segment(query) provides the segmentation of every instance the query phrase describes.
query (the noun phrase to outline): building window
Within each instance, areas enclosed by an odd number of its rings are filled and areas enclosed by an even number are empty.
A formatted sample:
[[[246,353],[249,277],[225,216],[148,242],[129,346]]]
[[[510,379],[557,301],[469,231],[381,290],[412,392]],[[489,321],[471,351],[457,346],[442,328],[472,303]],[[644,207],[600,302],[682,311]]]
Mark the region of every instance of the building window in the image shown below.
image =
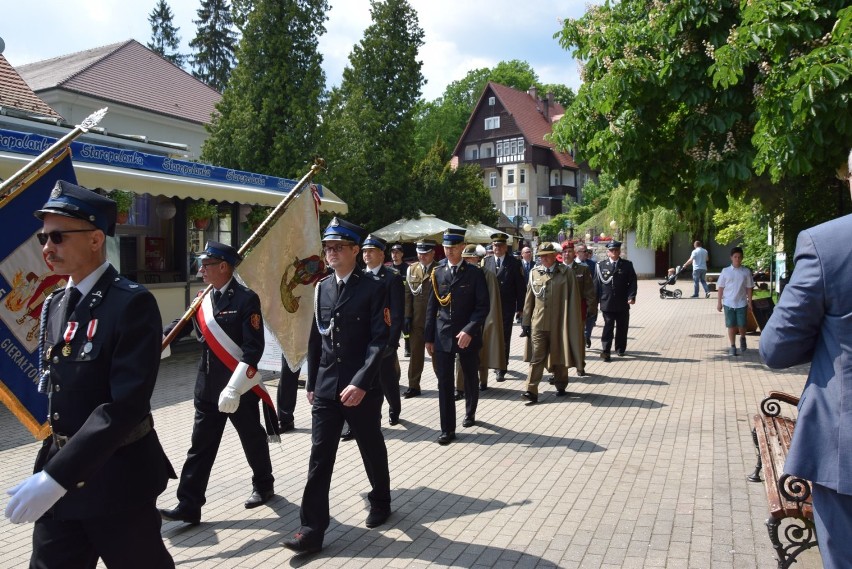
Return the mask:
[[[526,170],[522,167],[519,172],[519,183],[521,184],[525,184],[526,182],[525,178]]]
[[[493,97],[489,97],[488,102],[489,106],[494,106],[496,102],[495,97],[491,96]]]
[[[497,173],[495,172],[491,172],[489,176],[489,187],[492,188],[496,188],[497,186]]]
[[[473,160],[477,160],[479,157],[479,152],[478,148],[473,148],[471,152],[471,159]]]
[[[518,205],[518,215],[523,216],[521,217],[526,217],[528,213],[528,206],[527,202],[519,202]]]
[[[538,216],[541,217],[546,215],[545,205],[543,204],[539,204],[538,207]]]
[[[507,217],[512,218],[515,216],[515,203],[513,202],[506,202],[506,204],[504,208],[506,213]]]
[[[524,154],[525,150],[525,143],[523,138],[518,138],[517,141],[518,148],[517,149],[518,154]]]
[[[484,152],[485,158],[489,158],[493,157],[493,149],[491,145],[484,147]]]
[[[501,157],[503,154],[503,150],[502,145],[499,141],[496,145],[496,153],[497,157]]]
[[[507,184],[511,185],[515,183],[515,170],[513,169],[508,169],[507,172]]]
[[[550,185],[556,186],[560,185],[560,173],[558,170],[554,170],[552,174],[552,184]]]
[[[484,125],[485,130],[489,130],[498,129],[500,126],[500,117],[498,116],[496,117],[491,117],[485,118]]]

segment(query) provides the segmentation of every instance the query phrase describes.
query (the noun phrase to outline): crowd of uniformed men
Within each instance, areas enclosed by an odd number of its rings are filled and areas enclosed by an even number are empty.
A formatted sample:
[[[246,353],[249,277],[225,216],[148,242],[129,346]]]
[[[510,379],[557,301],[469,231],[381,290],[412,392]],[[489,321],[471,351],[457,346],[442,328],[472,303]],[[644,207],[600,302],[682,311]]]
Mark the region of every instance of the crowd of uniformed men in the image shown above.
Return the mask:
[[[114,233],[116,210],[112,201],[75,184],[60,181],[36,216],[44,221],[38,237],[47,263],[69,277],[67,286],[44,302],[39,345],[42,370],[39,388],[49,396],[51,432],[36,460],[36,473],[8,491],[11,497],[5,513],[14,523],[35,522],[31,567],[94,567],[100,557],[108,567],[175,567],[160,537],[160,519],[199,524],[208,482],[226,423],[230,420],[236,429],[254,476],[246,508],[261,506],[274,496],[274,480],[267,441],[293,428],[297,376],[284,361],[279,387],[277,416],[256,370],[263,348],[263,322],[258,295],[233,278],[241,255],[230,245],[209,241],[200,260],[200,274],[211,287],[191,322],[202,347],[195,388],[195,421],[174,508],[157,510],[155,500],[175,474],[156,436],[149,402],[158,370],[161,335],[180,325],[178,320],[160,331],[160,315],[151,293],[118,275],[106,258],[105,237]],[[606,260],[595,263],[586,244],[541,242],[534,253],[526,246],[515,256],[509,253],[506,233],[493,233],[490,255],[481,246],[465,244],[465,230],[447,228],[442,237],[443,260],[436,262],[437,242],[425,238],[416,244],[417,263],[404,263],[402,244],[390,246],[392,263],[384,264],[388,243],[354,224],[335,217],[322,234],[324,258],[330,274],[318,283],[308,346],[306,393],[312,409],[312,448],[300,512],[301,528],[284,546],[302,554],[320,551],[329,522],[329,488],[340,438],[356,440],[370,485],[367,528],[383,525],[392,514],[388,456],[381,428],[381,406],[387,399],[390,425],[397,424],[402,412],[398,350],[401,337],[409,360],[405,399],[421,396],[426,351],[437,379],[441,446],[456,439],[456,401],[464,400],[463,428],[475,426],[480,391],[487,391],[490,368],[497,383],[506,380],[514,320],[519,322],[529,368],[521,396],[528,406],[537,403],[544,370],[551,371],[556,396],[565,396],[570,368],[585,376],[586,354],[599,306],[604,318],[600,358],[609,362],[613,341],[618,355],[625,355],[630,305],[636,301],[636,276],[630,261],[620,258],[620,242],[609,241]]]

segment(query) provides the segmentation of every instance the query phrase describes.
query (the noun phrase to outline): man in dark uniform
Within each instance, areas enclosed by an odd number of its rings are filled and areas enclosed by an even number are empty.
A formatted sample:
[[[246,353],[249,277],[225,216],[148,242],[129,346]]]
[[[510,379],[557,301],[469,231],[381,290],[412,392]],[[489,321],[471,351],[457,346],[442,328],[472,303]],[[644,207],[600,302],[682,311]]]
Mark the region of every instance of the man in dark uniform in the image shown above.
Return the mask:
[[[633,264],[628,260],[620,258],[621,242],[612,239],[607,246],[608,259],[598,263],[596,274],[596,281],[600,306],[604,319],[604,325],[601,338],[602,342],[601,358],[608,363],[611,359],[611,350],[613,339],[613,332],[615,328],[615,349],[619,356],[624,356],[626,349],[630,305],[635,304],[635,299],[637,292],[637,279]]]
[[[391,248],[392,267],[399,272],[403,280],[403,284],[407,286],[407,273],[409,265],[403,260],[404,252],[403,245],[399,243],[395,243]],[[411,357],[410,342],[410,334],[403,332],[402,336],[404,340],[404,357]]]
[[[298,379],[302,368],[295,371],[291,370],[287,361],[283,354],[281,357],[282,362],[281,371],[281,375],[277,389],[276,398],[277,412],[279,424],[279,429],[281,433],[288,432],[295,429],[294,418],[298,388]]]
[[[490,236],[492,240],[493,256],[484,258],[483,269],[492,272],[497,276],[502,313],[503,338],[505,347],[505,361],[500,369],[496,370],[496,381],[501,382],[505,380],[510,352],[512,326],[514,319],[522,314],[526,290],[526,281],[524,277],[524,271],[520,261],[507,253],[508,249],[507,242],[509,236],[505,233],[498,232]]]
[[[247,509],[257,507],[272,499],[274,481],[266,433],[262,426],[258,408],[259,396],[251,389],[260,377],[255,370],[264,349],[264,335],[259,296],[233,278],[234,268],[242,260],[235,247],[209,240],[200,258],[200,268],[204,282],[212,285],[214,289],[205,299],[193,320],[203,347],[195,387],[195,417],[190,446],[177,491],[178,504],[176,508],[159,510],[164,520],[181,521],[194,525],[200,524],[201,510],[206,501],[205,492],[228,418],[237,431],[252,472],[252,493],[244,505]],[[192,328],[185,326],[177,337],[187,336]],[[167,335],[177,323],[176,319],[164,330]]]
[[[51,434],[44,442],[35,463],[35,474],[8,491],[11,497],[5,513],[14,523],[34,522],[31,568],[91,568],[100,557],[108,567],[135,568],[174,568],[174,564],[163,543],[155,500],[175,474],[153,429],[150,402],[158,371],[162,338],[160,314],[155,299],[146,289],[119,276],[106,258],[105,237],[115,235],[116,203],[78,185],[62,181],[57,183],[47,203],[34,215],[43,220],[43,230],[38,236],[46,261],[56,273],[70,275],[66,288],[52,295],[43,306],[40,341],[43,372],[38,390],[48,394]]]
[[[402,276],[394,269],[383,264],[386,242],[382,239],[373,235],[368,235],[363,244],[362,249],[363,258],[366,265],[365,273],[370,272],[380,281],[384,284],[387,290],[387,306],[385,312],[385,319],[390,321],[388,345],[383,354],[380,372],[380,385],[389,406],[389,422],[392,426],[398,424],[401,409],[400,392],[400,380],[401,372],[397,353],[404,315],[404,282]]]
[[[307,396],[312,406],[312,445],[307,478],[300,511],[301,529],[292,539],[285,541],[284,546],[299,553],[320,551],[329,522],[329,493],[336,454],[344,421],[348,423],[354,434],[372,490],[367,494],[371,509],[365,523],[369,529],[383,524],[391,514],[390,480],[387,451],[381,429],[381,413],[382,395],[378,382],[382,356],[388,345],[388,324],[385,320],[386,288],[375,276],[358,270],[356,263],[364,230],[358,226],[335,217],[323,233],[323,245],[327,263],[335,272],[317,284],[315,315],[309,338]]]
[[[407,272],[405,298],[405,315],[403,331],[410,334],[411,354],[408,371],[408,388],[403,394],[406,399],[421,395],[421,378],[425,359],[424,355],[425,345],[424,335],[427,301],[431,294],[429,278],[432,270],[435,266],[434,259],[436,242],[430,239],[425,239],[416,243],[416,249],[419,262],[410,266]],[[435,364],[434,359],[432,363],[434,369]]]
[[[475,416],[479,395],[478,385],[479,351],[482,345],[482,328],[489,311],[489,299],[486,280],[481,269],[462,260],[465,229],[447,229],[444,234],[443,243],[447,261],[433,270],[431,279],[424,285],[430,287],[425,322],[426,349],[433,358],[438,384],[441,433],[438,439],[439,444],[446,445],[454,440],[456,425],[454,387],[455,358],[458,354],[464,376],[466,410],[463,427],[475,426]]]
[[[587,306],[586,318],[584,328],[584,335],[586,348],[591,348],[591,333],[595,325],[597,317],[597,289],[596,285],[593,289],[595,297],[593,302]],[[593,260],[593,253],[584,242],[579,242],[576,246],[576,261],[584,263],[588,268],[593,280],[595,279],[597,268],[597,262]]]

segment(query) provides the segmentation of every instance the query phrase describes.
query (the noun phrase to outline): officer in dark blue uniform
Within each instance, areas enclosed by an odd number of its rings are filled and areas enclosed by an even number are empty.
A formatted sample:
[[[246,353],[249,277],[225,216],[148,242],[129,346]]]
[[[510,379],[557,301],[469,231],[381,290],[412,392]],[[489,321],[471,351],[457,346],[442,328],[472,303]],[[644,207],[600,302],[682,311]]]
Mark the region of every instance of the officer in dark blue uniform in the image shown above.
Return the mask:
[[[115,235],[116,203],[78,185],[59,181],[47,202],[35,215],[45,223],[39,237],[47,263],[59,274],[70,275],[67,288],[51,296],[43,306],[40,343],[43,372],[39,390],[48,394],[51,434],[44,442],[36,460],[35,474],[8,492],[12,495],[5,514],[15,523],[35,521],[31,568],[90,568],[101,558],[108,567],[137,568],[174,568],[174,564],[162,541],[156,499],[175,475],[153,428],[150,400],[158,373],[162,337],[160,314],[154,296],[144,288],[121,277],[106,259],[105,237]]]
[[[378,378],[383,354],[387,348],[389,323],[385,319],[387,287],[374,276],[357,269],[357,259],[365,232],[358,226],[335,217],[323,233],[323,245],[327,263],[335,272],[316,285],[315,318],[309,337],[307,396],[312,406],[312,444],[307,480],[300,509],[301,529],[292,539],[285,541],[284,546],[299,553],[317,552],[322,548],[325,532],[329,525],[329,492],[336,454],[344,421],[348,423],[355,437],[372,490],[367,494],[371,509],[365,523],[369,529],[383,524],[391,514],[390,482],[387,451],[381,429],[382,394]]]
[[[239,283],[233,278],[234,268],[242,260],[235,247],[209,240],[200,259],[200,269],[205,283],[213,285],[214,289],[209,295],[212,314],[206,315],[203,305],[193,320],[202,348],[195,388],[195,417],[190,447],[177,491],[178,504],[176,508],[159,510],[164,520],[181,521],[194,525],[200,523],[201,509],[206,502],[205,492],[228,418],[237,431],[252,472],[252,493],[244,505],[248,508],[255,508],[269,501],[274,496],[272,468],[266,433],[262,425],[258,408],[259,398],[251,389],[240,395],[235,412],[220,412],[222,396],[236,372],[226,365],[227,358],[221,348],[229,343],[235,346],[239,353],[230,353],[230,357],[252,369],[256,368],[264,349],[264,332],[259,298],[256,293]],[[163,332],[167,335],[179,320],[174,320]],[[187,336],[192,329],[187,326],[177,336]],[[204,315],[215,321],[207,322]]]
[[[604,325],[601,338],[602,342],[601,358],[608,363],[611,359],[611,350],[613,339],[613,333],[615,329],[615,349],[619,356],[624,356],[626,348],[630,305],[634,304],[637,291],[637,277],[632,263],[628,260],[620,257],[621,242],[612,239],[607,246],[608,259],[599,262],[596,271],[596,283],[600,308],[604,318]]]
[[[446,229],[443,238],[443,245],[447,260],[432,271],[432,278],[423,285],[431,287],[426,313],[425,332],[426,349],[433,358],[438,383],[441,433],[438,439],[438,444],[447,445],[455,439],[456,420],[454,391],[455,383],[455,360],[458,355],[464,376],[466,411],[463,427],[474,426],[479,394],[478,383],[479,351],[482,346],[482,329],[490,307],[486,279],[481,269],[462,260],[465,229]]]
[[[407,272],[409,267],[408,263],[404,261],[404,249],[402,243],[396,243],[391,246],[391,253],[390,251],[392,262],[391,267],[399,272],[403,280],[403,284],[407,289]],[[403,331],[402,336],[404,343],[404,357],[411,357],[410,342],[410,336]]]
[[[505,379],[510,351],[513,320],[522,313],[525,300],[527,283],[521,261],[508,253],[508,233],[498,232],[491,235],[494,256],[486,257],[483,263],[483,269],[490,271],[496,275],[499,287],[502,316],[503,336],[506,360],[502,368],[496,371],[496,381],[501,382]]]

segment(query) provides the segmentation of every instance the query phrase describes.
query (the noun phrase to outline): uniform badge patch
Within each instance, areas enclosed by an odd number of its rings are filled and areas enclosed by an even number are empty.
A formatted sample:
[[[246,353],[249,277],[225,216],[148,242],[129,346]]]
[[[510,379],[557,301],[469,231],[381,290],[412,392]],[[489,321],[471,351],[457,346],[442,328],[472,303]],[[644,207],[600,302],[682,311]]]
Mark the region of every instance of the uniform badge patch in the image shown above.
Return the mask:
[[[257,369],[253,367],[249,367],[247,370],[246,374],[249,379],[253,378],[256,374],[257,373]]]
[[[391,318],[390,309],[386,307],[385,309],[384,307],[384,320],[385,324],[389,327],[391,326]]]
[[[252,327],[256,330],[260,330],[261,326],[261,315],[256,313],[251,315],[250,320]]]

